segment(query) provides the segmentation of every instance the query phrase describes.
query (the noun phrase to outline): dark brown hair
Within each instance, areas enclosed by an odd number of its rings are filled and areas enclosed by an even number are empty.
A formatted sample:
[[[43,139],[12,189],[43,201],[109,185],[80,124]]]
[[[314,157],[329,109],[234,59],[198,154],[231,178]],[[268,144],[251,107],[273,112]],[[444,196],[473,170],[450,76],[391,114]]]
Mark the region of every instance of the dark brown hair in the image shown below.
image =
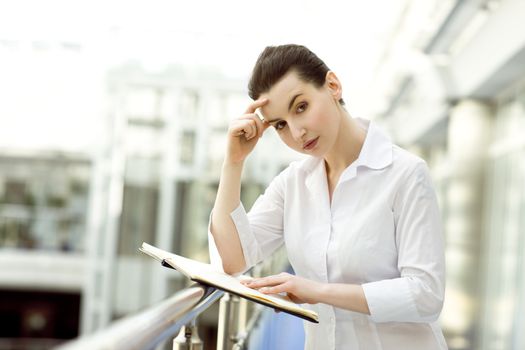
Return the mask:
[[[261,94],[270,90],[272,86],[291,70],[296,71],[300,79],[307,83],[311,83],[318,89],[325,83],[326,75],[329,69],[325,63],[316,55],[305,46],[292,44],[286,44],[288,45],[272,46],[267,46],[259,56],[254,66],[248,87],[248,94],[254,100],[258,99]],[[344,104],[342,97],[338,102],[343,106]]]

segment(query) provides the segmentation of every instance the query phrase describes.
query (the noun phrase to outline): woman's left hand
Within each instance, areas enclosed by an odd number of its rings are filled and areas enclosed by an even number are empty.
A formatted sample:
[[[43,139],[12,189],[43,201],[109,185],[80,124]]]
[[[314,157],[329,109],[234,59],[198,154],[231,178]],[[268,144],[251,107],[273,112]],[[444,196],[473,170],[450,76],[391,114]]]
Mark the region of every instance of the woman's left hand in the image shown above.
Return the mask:
[[[313,304],[319,303],[318,296],[322,287],[321,283],[287,273],[284,272],[277,275],[275,275],[243,281],[241,283],[252,289],[256,289],[265,294],[274,294],[286,292],[288,297],[294,302],[300,304],[304,303]]]

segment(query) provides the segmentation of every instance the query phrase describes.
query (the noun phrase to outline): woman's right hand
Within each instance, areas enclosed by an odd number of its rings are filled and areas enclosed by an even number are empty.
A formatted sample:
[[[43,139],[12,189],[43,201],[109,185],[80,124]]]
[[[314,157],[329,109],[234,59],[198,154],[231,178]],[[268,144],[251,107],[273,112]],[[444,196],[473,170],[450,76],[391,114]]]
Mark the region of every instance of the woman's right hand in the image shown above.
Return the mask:
[[[245,112],[242,116],[231,121],[228,130],[228,136],[226,158],[225,160],[232,163],[241,163],[251,152],[264,132],[270,125],[267,121],[262,121],[255,113],[256,109],[263,106],[268,102],[267,98],[262,99],[260,98],[250,104]]]

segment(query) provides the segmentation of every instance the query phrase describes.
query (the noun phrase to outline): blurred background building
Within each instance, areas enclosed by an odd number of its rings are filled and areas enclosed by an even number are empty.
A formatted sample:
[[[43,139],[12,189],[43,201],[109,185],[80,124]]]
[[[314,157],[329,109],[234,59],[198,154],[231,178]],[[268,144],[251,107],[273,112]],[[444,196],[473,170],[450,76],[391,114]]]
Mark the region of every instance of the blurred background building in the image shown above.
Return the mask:
[[[256,57],[265,46],[292,42],[304,44],[318,54],[339,75],[350,114],[375,120],[390,133],[396,143],[422,156],[429,164],[439,198],[447,244],[447,293],[441,321],[450,349],[525,349],[525,161],[525,0],[450,0],[298,1],[270,2],[265,6],[247,1],[177,3],[168,1],[137,2],[27,1],[0,5],[0,349],[41,349],[105,327],[113,320],[161,300],[185,286],[186,280],[138,253],[142,241],[200,260],[207,261],[207,225],[218,182],[229,120],[243,113],[249,100],[246,93],[247,80]],[[250,157],[243,175],[242,201],[248,209],[273,176],[299,156],[288,150],[270,130]],[[213,308],[201,318],[200,336],[211,345],[216,335],[216,312]]]

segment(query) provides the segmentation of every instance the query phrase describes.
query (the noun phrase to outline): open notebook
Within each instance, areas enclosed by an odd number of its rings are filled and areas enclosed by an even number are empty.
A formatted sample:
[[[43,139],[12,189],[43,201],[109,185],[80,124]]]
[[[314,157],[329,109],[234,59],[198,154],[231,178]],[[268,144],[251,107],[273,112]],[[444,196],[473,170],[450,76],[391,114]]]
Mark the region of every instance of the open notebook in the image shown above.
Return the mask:
[[[158,260],[165,266],[173,268],[179,271],[194,281],[220,289],[250,300],[291,314],[315,323],[319,322],[317,313],[313,311],[306,309],[294,303],[288,297],[278,294],[264,294],[254,289],[252,289],[240,283],[241,280],[252,278],[244,275],[238,277],[234,277],[223,272],[211,265],[183,257],[160,249],[144,242],[139,250]]]

